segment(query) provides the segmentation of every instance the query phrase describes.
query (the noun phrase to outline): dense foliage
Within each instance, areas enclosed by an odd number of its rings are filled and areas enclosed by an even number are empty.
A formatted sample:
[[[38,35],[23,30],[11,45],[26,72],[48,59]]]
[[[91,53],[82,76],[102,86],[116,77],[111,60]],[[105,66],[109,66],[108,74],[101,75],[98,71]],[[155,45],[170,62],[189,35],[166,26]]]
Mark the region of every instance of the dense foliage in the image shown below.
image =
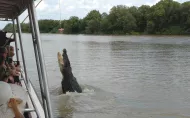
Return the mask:
[[[131,6],[133,7],[128,7],[124,5],[120,5],[112,7],[108,15],[106,12],[101,14],[98,10],[93,10],[88,13],[87,16],[82,19],[75,16],[70,17],[70,19],[61,21],[62,27],[58,20],[39,20],[39,24],[40,32],[45,33],[57,33],[60,27],[64,28],[64,33],[69,34],[80,34],[78,33],[87,34],[130,34],[134,35],[143,34],[174,34],[178,35],[183,34],[190,34],[190,2],[179,3],[175,1],[171,0],[162,0],[153,6],[143,5],[139,7]],[[25,24],[22,24],[22,32],[29,32],[29,23]],[[9,24],[5,26],[4,30],[10,31],[12,26],[13,25]]]

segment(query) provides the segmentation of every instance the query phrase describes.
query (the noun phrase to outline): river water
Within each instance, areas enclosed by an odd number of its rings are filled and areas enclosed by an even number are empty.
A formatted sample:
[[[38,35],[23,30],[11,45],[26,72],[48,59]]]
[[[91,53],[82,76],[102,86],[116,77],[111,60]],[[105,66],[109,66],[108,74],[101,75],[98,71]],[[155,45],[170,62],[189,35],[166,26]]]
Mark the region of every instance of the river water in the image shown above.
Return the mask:
[[[190,118],[190,56],[190,37],[162,36],[158,37],[154,36],[94,36],[74,35],[42,34],[41,37],[47,72],[50,92],[54,114],[56,118],[138,118]],[[82,87],[84,92],[80,94],[76,93],[68,93],[64,96],[61,92],[61,80],[62,76],[59,70],[57,59],[57,51],[61,52],[63,48],[67,49],[74,75]],[[23,37],[24,49],[28,74],[36,89],[40,94],[34,55],[32,46],[31,35],[29,34],[24,34]]]

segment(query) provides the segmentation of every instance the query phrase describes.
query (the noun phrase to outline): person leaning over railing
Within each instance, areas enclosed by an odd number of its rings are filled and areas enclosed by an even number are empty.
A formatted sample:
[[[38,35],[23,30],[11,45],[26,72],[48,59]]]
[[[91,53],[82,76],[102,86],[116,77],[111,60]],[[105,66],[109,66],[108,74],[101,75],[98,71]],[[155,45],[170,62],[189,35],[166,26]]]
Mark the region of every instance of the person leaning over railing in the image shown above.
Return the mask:
[[[7,60],[7,61],[12,69],[14,69],[18,72],[21,72],[21,69],[19,64],[14,65],[16,64],[13,62],[13,56],[15,55],[14,51],[14,47],[12,46],[8,46],[6,47],[8,51]],[[17,61],[17,63],[18,63],[18,62]]]
[[[7,53],[7,52],[6,48],[0,48],[0,61],[1,59],[0,65],[1,63],[0,68],[0,73],[3,75],[1,76],[5,75],[3,76],[7,75],[8,77],[8,83],[14,83],[14,80],[13,75],[17,74],[16,73],[15,71],[10,68],[6,61]],[[0,78],[2,80],[6,78]]]
[[[1,54],[0,57],[0,81],[3,81],[8,83],[8,78],[9,80],[10,73],[8,73],[8,71],[6,69],[5,64],[4,66],[5,60],[4,58]]]
[[[13,61],[13,56],[15,55],[14,52],[14,47],[12,46],[8,46],[6,47],[8,51],[7,60],[7,62],[9,66],[14,73],[13,72],[14,81],[15,83],[21,85],[19,78],[21,70],[19,65],[17,64],[16,66],[15,63]]]

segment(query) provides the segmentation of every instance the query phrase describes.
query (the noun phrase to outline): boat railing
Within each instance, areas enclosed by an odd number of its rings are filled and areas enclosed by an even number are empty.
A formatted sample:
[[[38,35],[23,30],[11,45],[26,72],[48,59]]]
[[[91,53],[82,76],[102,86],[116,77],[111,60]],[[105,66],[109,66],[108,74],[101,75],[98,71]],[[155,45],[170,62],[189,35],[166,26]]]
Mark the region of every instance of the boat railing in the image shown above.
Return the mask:
[[[39,28],[38,22],[36,16],[36,7],[42,0],[35,6],[34,1],[36,0],[21,0],[13,1],[1,0],[0,3],[2,3],[6,5],[6,6],[1,8],[0,10],[9,10],[8,8],[13,6],[13,10],[15,6],[15,8],[21,8],[16,10],[20,11],[18,12],[14,12],[16,11],[12,10],[11,15],[5,14],[0,14],[1,18],[0,20],[5,20],[7,21],[12,20],[13,24],[13,35],[15,40],[15,44],[16,58],[18,62],[19,60],[18,43],[20,44],[20,51],[21,53],[23,70],[21,75],[21,82],[24,87],[25,85],[26,90],[27,90],[32,107],[25,109],[26,112],[36,112],[37,117],[44,118],[53,118],[53,116],[51,104],[49,91],[48,86],[47,75],[46,71],[45,64],[41,42]],[[38,98],[33,86],[32,85],[30,79],[27,74],[27,67],[26,67],[24,51],[22,41],[23,40],[22,35],[21,27],[19,19],[19,15],[24,12],[27,8],[28,9],[28,13],[30,28],[31,28],[32,38],[35,56],[36,63],[38,74],[40,89],[43,109],[39,110],[39,109],[41,105],[37,105],[36,101],[39,101],[40,104],[39,98]],[[44,116],[40,117],[41,112],[43,112]],[[16,36],[17,34],[18,32],[18,37]],[[16,25],[18,26],[16,28],[15,24]]]
[[[29,105],[27,109],[26,107],[24,110],[24,112],[30,113],[33,112],[37,113],[32,115],[33,117],[37,116],[35,117],[40,118],[45,117],[43,111],[44,110],[39,110],[43,108],[39,106],[41,105],[40,101],[37,101],[40,99],[37,94],[35,90],[33,85],[32,84],[30,80],[27,86],[27,84],[24,71],[22,69],[21,72],[21,76],[20,80],[22,85],[26,90],[27,91],[29,100],[26,102],[29,102],[33,105],[31,106]]]

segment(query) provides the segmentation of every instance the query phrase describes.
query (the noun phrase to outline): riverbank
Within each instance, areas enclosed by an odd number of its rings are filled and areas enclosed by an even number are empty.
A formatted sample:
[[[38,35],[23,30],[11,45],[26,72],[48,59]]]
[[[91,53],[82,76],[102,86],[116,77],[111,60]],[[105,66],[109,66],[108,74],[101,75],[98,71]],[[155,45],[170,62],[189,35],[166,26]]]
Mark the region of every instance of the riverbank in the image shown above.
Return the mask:
[[[41,33],[39,34],[44,34],[49,35],[47,34],[51,35],[55,35],[53,34],[58,35],[74,35],[72,36],[76,35],[91,36],[124,36],[128,37],[131,36],[129,37],[134,36],[138,36],[136,37],[140,36],[139,37],[143,36],[158,37],[189,37],[190,35],[190,34],[188,35],[168,35],[162,34],[164,35],[151,34],[147,34],[133,35],[123,35],[119,34],[121,35],[117,34],[68,34],[54,33]],[[13,34],[10,32],[6,33],[9,34]],[[30,33],[26,32],[28,33],[23,33],[26,34],[32,34]]]

